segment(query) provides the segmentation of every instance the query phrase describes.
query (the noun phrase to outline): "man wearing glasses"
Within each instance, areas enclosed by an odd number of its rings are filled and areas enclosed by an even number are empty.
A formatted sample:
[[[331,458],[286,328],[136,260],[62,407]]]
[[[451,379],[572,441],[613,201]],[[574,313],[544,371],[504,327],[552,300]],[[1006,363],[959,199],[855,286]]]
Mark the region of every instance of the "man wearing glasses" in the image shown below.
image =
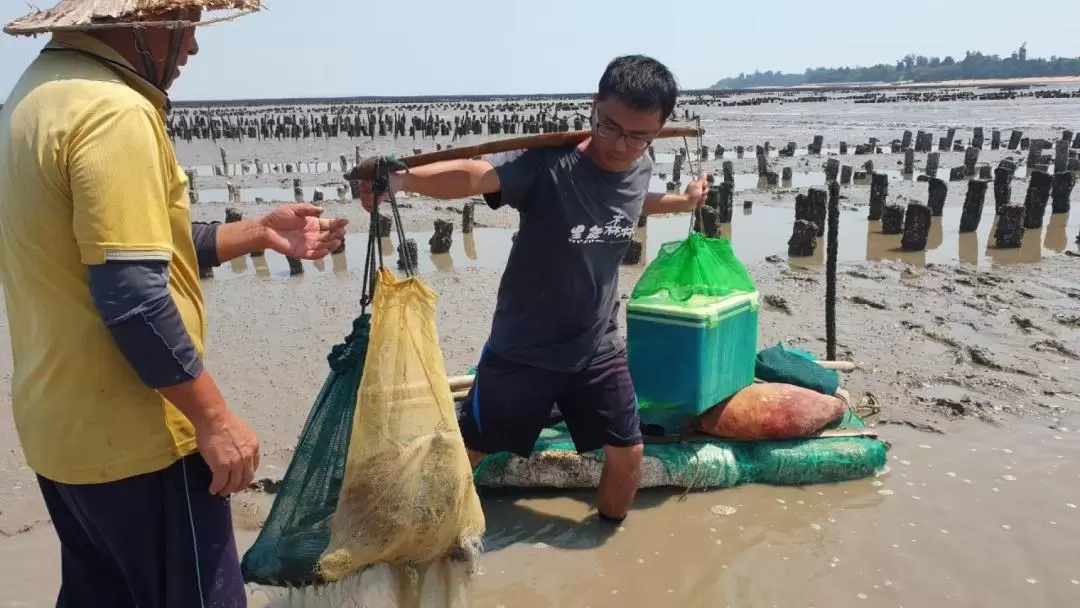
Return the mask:
[[[598,514],[604,520],[619,522],[626,518],[640,482],[642,447],[636,397],[627,365],[625,345],[618,331],[618,270],[641,215],[691,211],[701,204],[708,186],[703,175],[681,195],[647,192],[654,165],[645,151],[673,113],[679,89],[671,72],[656,60],[642,56],[623,56],[611,61],[600,80],[593,111],[593,136],[579,145],[503,153],[484,159],[445,161],[393,175],[392,188],[440,199],[456,199],[482,194],[493,209],[508,205],[520,213],[520,226],[500,285],[493,324],[459,422],[474,468],[487,453],[510,452],[528,458],[556,403],[580,453],[604,448],[605,464],[598,495]],[[371,209],[371,184],[362,184],[364,208]]]

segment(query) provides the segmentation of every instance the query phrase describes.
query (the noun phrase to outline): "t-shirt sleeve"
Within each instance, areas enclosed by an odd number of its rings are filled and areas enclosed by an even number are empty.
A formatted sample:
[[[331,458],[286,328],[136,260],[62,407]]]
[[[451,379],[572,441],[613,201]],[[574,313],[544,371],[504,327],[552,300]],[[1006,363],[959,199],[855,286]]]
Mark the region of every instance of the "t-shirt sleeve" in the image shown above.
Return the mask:
[[[500,181],[501,191],[484,195],[486,203],[493,209],[498,209],[505,204],[518,211],[526,211],[531,202],[534,185],[544,158],[543,150],[535,149],[505,152],[491,155],[487,159],[495,169]]]
[[[148,110],[138,106],[119,106],[96,115],[72,136],[68,164],[68,176],[73,202],[73,228],[83,264],[96,265],[111,261],[170,261],[173,251],[167,197],[168,172],[167,155],[154,118]]]

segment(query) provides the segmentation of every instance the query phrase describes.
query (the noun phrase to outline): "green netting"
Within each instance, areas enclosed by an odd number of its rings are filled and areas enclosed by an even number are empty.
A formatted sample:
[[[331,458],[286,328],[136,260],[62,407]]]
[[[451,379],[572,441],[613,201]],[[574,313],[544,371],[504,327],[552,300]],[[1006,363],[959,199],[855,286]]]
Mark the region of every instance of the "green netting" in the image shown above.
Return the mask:
[[[334,346],[327,358],[331,371],[315,401],[267,519],[255,542],[242,559],[242,572],[246,582],[272,586],[299,587],[322,582],[315,571],[319,559],[330,541],[330,526],[344,479],[359,385],[368,348],[371,314],[363,314],[354,320],[352,330],[342,343]]]
[[[643,298],[664,292],[673,300],[684,302],[695,295],[706,296],[725,296],[735,293],[748,293],[756,291],[754,283],[747,269],[734,253],[729,238],[708,238],[697,232],[692,232],[685,240],[665,243],[655,259],[651,262],[637,282],[631,295],[631,299]]]
[[[647,443],[644,450],[646,470],[654,462],[662,466],[662,475],[645,475],[642,485],[650,487],[721,488],[751,483],[791,486],[846,481],[872,476],[886,465],[886,445],[877,439],[866,437],[838,437],[795,440],[744,442],[716,440],[681,443]],[[561,423],[544,431],[536,445],[536,452],[529,461],[506,453],[488,456],[475,471],[477,486],[500,487],[515,486],[577,488],[594,487],[603,458],[603,451],[576,456],[567,428]],[[861,418],[849,410],[843,418],[827,427],[831,429],[857,429],[866,427]],[[673,428],[676,423],[669,414],[658,412],[647,414],[663,417],[647,419],[646,411],[642,411],[643,421]],[[590,463],[596,474],[584,474]]]

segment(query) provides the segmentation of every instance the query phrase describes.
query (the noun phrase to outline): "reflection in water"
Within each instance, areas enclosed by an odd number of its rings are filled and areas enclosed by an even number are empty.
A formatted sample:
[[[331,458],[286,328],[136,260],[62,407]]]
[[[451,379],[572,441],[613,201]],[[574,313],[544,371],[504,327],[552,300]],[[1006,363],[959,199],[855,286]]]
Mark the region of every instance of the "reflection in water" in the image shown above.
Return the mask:
[[[978,265],[979,259],[979,241],[977,232],[959,234],[958,239],[958,257],[961,263],[972,265]]]
[[[246,203],[293,201],[297,199],[294,189],[290,187],[254,187],[252,188],[237,188],[240,200],[236,202]],[[228,189],[222,188],[205,188],[197,190],[199,201],[203,203],[231,203]],[[313,200],[316,192],[321,192],[326,200],[336,200],[338,192],[333,187],[303,187],[301,200],[309,201]]]
[[[469,260],[476,261],[477,257],[475,238],[474,233],[471,232],[467,234],[464,234],[462,238],[466,256]]]
[[[271,275],[266,257],[265,255],[258,257],[252,259],[256,274],[256,276],[263,277],[267,277]]]
[[[431,254],[430,259],[438,271],[443,272],[452,272],[454,269],[453,258],[448,252],[443,254]]]
[[[789,257],[789,266],[796,269],[803,269],[818,268],[824,265],[825,252],[827,248],[827,237],[819,237],[817,240],[817,245],[812,256],[804,257]]]
[[[835,552],[834,542],[817,533],[825,522],[846,514],[877,510],[887,500],[871,482],[857,482],[808,488],[774,488],[750,485],[726,490],[693,492],[657,488],[640,491],[633,511],[634,523],[617,530],[595,520],[595,492],[558,490],[512,491],[483,490],[481,494],[488,527],[484,539],[486,572],[473,586],[471,599],[476,606],[498,606],[513,598],[514,604],[534,608],[553,606],[762,606],[746,595],[744,585],[729,585],[731,579],[747,580],[744,570],[762,567],[754,553],[784,539],[825,561]],[[734,514],[720,515],[712,510],[719,505],[739,505]],[[531,593],[516,595],[526,580]],[[552,551],[558,551],[558,566],[552,566]],[[588,572],[589,576],[567,576],[574,572]],[[888,473],[878,479],[888,483]]]
[[[933,251],[942,246],[944,233],[943,228],[942,217],[932,217],[928,234],[927,247],[927,251]]]
[[[648,241],[648,232],[647,227],[640,226],[636,228],[634,238],[641,243],[641,254],[638,262],[636,266],[644,267],[647,263]]]
[[[879,220],[868,220],[866,230],[866,252],[865,259],[868,261],[879,261],[883,259],[880,254],[881,244],[876,242],[873,235],[880,234],[882,227],[882,222]]]
[[[840,211],[838,262],[893,260],[914,264],[936,263],[947,264],[963,263],[976,266],[1034,261],[1066,251],[1078,228],[1079,217],[1070,218],[1065,214],[1051,215],[1045,230],[1045,254],[1042,231],[1028,231],[1021,251],[999,252],[980,243],[994,243],[995,209],[988,205],[977,233],[958,234],[961,209],[957,206],[946,206],[943,217],[931,218],[926,252],[906,252],[900,249],[901,235],[882,235],[880,221],[868,222],[864,209]],[[790,205],[760,204],[752,215],[736,215],[732,222],[718,225],[720,236],[730,239],[735,253],[745,265],[754,265],[771,256],[785,257],[794,221],[794,212]],[[503,269],[510,253],[514,228],[480,228],[453,240],[448,257],[431,256],[428,242],[434,232],[410,232],[406,236],[419,244],[419,273],[461,271],[466,268]],[[635,227],[635,238],[642,243],[643,255],[636,268],[649,265],[664,244],[685,239],[689,231],[691,215],[686,213],[651,217],[645,227]],[[329,273],[350,277],[363,271],[367,249],[367,235],[358,231],[347,235],[347,250],[332,257],[333,263],[324,261],[307,267],[308,273],[319,275]],[[225,279],[250,274],[253,265],[257,276],[289,277],[286,257],[268,250],[265,256],[224,265],[215,272],[215,279]],[[820,236],[813,256],[789,259],[789,266],[817,272],[824,267],[828,238]],[[397,234],[378,240],[384,263],[394,268],[397,256]]]
[[[826,189],[827,183],[825,171],[810,171],[800,172],[796,169],[791,180],[779,179],[778,184],[779,188],[783,189],[817,187]],[[757,190],[762,191],[775,190],[776,187],[768,186],[767,177],[758,175],[754,173],[741,173],[734,175],[734,193]],[[659,192],[667,192],[667,184],[666,179],[660,179],[658,175],[653,175],[650,181],[650,191]],[[853,180],[851,185],[843,185],[844,189],[863,187],[869,185],[870,181],[869,178],[862,180]],[[889,176],[890,182],[901,180],[901,171],[892,170],[882,171]],[[683,186],[688,183],[688,178],[685,172],[681,179],[681,184],[675,188],[681,192]]]
[[[886,235],[881,232],[881,221],[867,221],[867,243],[866,247],[868,260],[876,261],[883,260],[892,260],[923,267],[926,263],[927,251],[906,251],[901,248],[902,235]]]
[[[348,272],[348,263],[347,256],[343,253],[331,255],[333,271],[336,274],[343,274]]]
[[[1034,263],[1042,259],[1042,250],[1043,228],[1026,229],[1023,235],[1020,248],[998,249],[992,242],[988,242],[985,254],[996,264]]]
[[[1062,213],[1060,214],[1052,214],[1047,225],[1044,245],[1046,249],[1059,253],[1064,252],[1068,246],[1067,228],[1069,217],[1069,213]]]

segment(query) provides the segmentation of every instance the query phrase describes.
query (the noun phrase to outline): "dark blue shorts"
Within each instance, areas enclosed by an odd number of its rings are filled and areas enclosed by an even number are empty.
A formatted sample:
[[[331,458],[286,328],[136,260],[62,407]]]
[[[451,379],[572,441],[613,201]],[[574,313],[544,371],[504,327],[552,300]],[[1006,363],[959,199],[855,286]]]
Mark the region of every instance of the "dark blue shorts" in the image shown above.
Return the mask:
[[[465,444],[469,449],[486,454],[510,452],[526,458],[530,456],[542,429],[551,422],[554,409],[565,420],[577,450],[584,453],[607,446],[619,448],[642,444],[637,402],[624,351],[606,357],[577,372],[558,372],[513,362],[485,348],[477,367],[474,383],[462,406],[459,421]]]
[[[117,608],[244,608],[247,604],[227,499],[209,494],[211,471],[200,454],[194,454],[163,470],[110,483],[87,485],[66,485],[38,477],[38,482],[61,545],[61,586],[56,606],[60,608],[104,607]]]

